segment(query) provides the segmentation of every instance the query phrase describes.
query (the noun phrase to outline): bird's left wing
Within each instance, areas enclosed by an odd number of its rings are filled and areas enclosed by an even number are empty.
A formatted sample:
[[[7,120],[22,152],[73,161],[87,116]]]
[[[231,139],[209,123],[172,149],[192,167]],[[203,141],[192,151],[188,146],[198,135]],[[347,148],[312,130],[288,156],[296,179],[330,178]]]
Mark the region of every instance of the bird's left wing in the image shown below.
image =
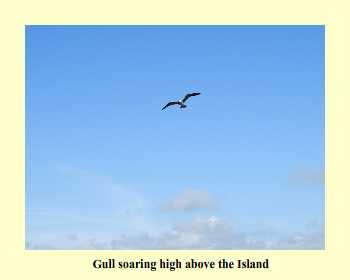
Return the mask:
[[[184,102],[190,97],[200,95],[200,93],[198,92],[193,92],[195,93],[190,93],[185,95],[185,96],[182,100],[182,102]]]
[[[163,110],[169,106],[177,104],[179,104],[179,102],[170,102],[166,104],[162,109]]]

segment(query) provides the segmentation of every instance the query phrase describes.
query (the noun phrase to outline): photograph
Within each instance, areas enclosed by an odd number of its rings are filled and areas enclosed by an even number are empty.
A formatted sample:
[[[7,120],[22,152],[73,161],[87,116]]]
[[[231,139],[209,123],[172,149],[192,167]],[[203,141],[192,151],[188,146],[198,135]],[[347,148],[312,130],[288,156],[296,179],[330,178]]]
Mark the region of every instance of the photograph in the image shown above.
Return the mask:
[[[325,250],[325,25],[26,25],[24,30],[25,56],[25,245],[25,250]]]

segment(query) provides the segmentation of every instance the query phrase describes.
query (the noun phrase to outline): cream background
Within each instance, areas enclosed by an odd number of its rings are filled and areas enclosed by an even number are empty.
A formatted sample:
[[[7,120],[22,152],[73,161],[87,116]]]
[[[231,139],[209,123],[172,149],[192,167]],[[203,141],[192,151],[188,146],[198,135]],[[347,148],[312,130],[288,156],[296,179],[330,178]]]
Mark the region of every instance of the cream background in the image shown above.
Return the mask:
[[[341,279],[346,279],[349,274],[347,263],[347,255],[349,232],[348,220],[349,206],[349,181],[346,173],[347,167],[349,135],[348,83],[349,45],[349,10],[344,1],[267,1],[186,1],[182,0],[174,1],[72,1],[62,0],[60,1],[14,1],[2,2],[0,8],[1,32],[2,38],[0,46],[0,96],[0,118],[1,136],[0,140],[1,232],[1,261],[0,274],[2,279],[92,279],[96,277],[100,279],[117,279],[121,277],[143,277],[151,279],[203,277],[208,278],[214,276],[221,279],[256,279],[294,279],[298,278],[329,279],[334,273]],[[326,251],[121,251],[25,251],[24,246],[24,197],[25,192],[24,179],[24,158],[25,154],[24,135],[24,30],[26,24],[321,24],[326,26]],[[270,270],[234,270],[188,271],[184,269],[173,272],[158,269],[155,273],[149,270],[126,271],[112,270],[95,270],[92,266],[93,259],[109,257],[119,260],[138,260],[141,256],[144,260],[171,259],[179,258],[183,262],[191,258],[216,261],[222,258],[231,260],[250,258],[260,260],[270,258]],[[144,275],[134,273],[143,271]]]

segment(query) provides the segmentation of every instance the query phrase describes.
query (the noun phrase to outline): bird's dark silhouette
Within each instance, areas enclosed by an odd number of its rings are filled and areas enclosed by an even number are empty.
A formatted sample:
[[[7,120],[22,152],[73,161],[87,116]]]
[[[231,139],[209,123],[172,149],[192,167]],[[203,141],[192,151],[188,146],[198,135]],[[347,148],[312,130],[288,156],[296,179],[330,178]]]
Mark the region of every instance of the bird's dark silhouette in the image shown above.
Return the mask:
[[[182,108],[186,108],[188,106],[186,105],[185,104],[186,100],[191,97],[194,96],[200,95],[200,93],[198,92],[193,92],[195,93],[190,93],[185,95],[181,100],[177,101],[172,101],[166,104],[162,109],[163,110],[168,107],[174,105],[179,105],[181,109]]]

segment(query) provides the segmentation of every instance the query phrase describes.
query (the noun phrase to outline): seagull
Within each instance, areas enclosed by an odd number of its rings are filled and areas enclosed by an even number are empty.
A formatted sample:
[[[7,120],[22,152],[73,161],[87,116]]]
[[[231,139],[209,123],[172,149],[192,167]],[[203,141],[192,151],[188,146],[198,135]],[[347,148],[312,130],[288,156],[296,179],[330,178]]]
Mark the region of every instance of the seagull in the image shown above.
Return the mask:
[[[194,96],[200,95],[200,93],[198,92],[193,92],[195,93],[190,93],[185,95],[181,100],[177,101],[172,101],[166,104],[162,109],[163,110],[169,106],[174,105],[179,105],[181,109],[182,108],[186,108],[188,106],[186,105],[185,104],[186,100],[191,97]]]

